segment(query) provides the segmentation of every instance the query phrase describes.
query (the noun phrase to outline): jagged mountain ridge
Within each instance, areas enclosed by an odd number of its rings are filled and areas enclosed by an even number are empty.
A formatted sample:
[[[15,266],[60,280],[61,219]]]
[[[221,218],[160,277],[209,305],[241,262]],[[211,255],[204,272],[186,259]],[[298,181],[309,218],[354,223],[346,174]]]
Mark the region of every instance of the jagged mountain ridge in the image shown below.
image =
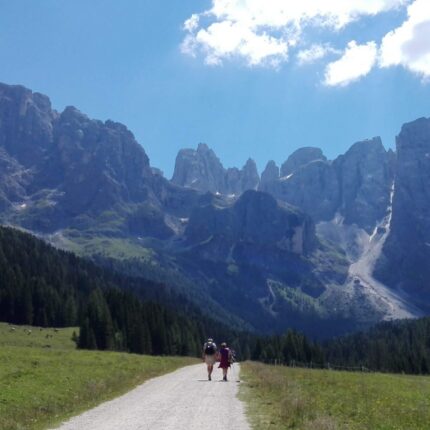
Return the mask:
[[[51,232],[64,228],[88,229],[94,228],[115,234],[111,227],[112,221],[120,234],[151,234],[156,237],[167,238],[175,233],[166,221],[166,216],[188,216],[191,201],[196,199],[196,193],[184,188],[175,187],[151,169],[148,158],[142,146],[138,144],[133,135],[124,125],[110,121],[104,122],[90,119],[75,108],[69,106],[61,113],[52,110],[49,99],[20,86],[10,86],[2,84],[0,88],[0,114],[1,122],[0,145],[0,162],[4,167],[0,174],[4,177],[0,189],[0,203],[3,208],[3,218],[34,231]]]
[[[300,148],[292,153],[279,169],[273,160],[269,161],[260,178],[253,162],[253,181],[242,183],[242,187],[230,188],[225,186],[225,176],[228,170],[239,170],[234,168],[226,170],[214,152],[206,144],[199,144],[197,150],[181,150],[177,157],[172,182],[185,187],[201,191],[208,191],[238,195],[249,189],[256,189],[270,193],[277,199],[298,207],[312,216],[315,222],[332,220],[338,214],[343,217],[345,224],[356,224],[370,233],[378,221],[384,217],[389,203],[390,192],[394,176],[393,155],[392,150],[386,151],[379,136],[372,139],[356,143],[344,154],[331,161],[324,156],[321,149],[312,147]],[[242,172],[250,163],[249,159]]]
[[[281,178],[276,163],[271,163],[259,179],[255,163],[249,160],[244,169],[224,169],[214,153],[206,145],[195,151],[185,150],[192,175],[182,179],[179,168],[175,181],[168,181],[151,165],[144,150],[125,126],[114,122],[92,120],[71,106],[60,114],[52,109],[48,98],[23,87],[1,84],[0,89],[0,216],[2,223],[15,225],[37,233],[58,246],[104,261],[114,259],[122,270],[187,289],[200,306],[209,300],[257,330],[272,331],[294,326],[314,335],[327,336],[366,326],[387,317],[389,303],[380,303],[367,295],[348,271],[348,266],[361,254],[357,240],[377,227],[388,209],[394,168],[390,152],[385,151],[379,138],[356,144],[344,155],[332,162],[325,159],[321,152],[312,148],[293,155],[286,167],[294,171]],[[357,226],[346,247],[332,239],[334,235],[319,227],[324,222],[336,229]],[[349,255],[354,246],[358,249],[356,257]],[[198,182],[194,182],[194,172],[199,172]]]
[[[190,149],[183,149],[179,151],[176,158],[175,167],[171,182],[180,186],[190,188],[204,192],[238,195],[249,189],[256,189],[260,180],[254,160],[248,159],[242,169],[234,168],[225,169],[219,159],[215,154],[206,144],[200,143],[196,150]]]

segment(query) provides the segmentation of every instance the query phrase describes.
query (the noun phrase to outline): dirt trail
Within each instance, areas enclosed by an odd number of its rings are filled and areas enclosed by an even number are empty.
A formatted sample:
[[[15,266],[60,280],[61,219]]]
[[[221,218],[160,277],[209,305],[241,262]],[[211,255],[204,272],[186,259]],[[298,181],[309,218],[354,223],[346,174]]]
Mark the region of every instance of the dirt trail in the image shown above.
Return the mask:
[[[239,364],[235,363],[233,374],[230,370],[230,378],[229,382],[223,382],[220,369],[215,369],[211,383],[207,381],[205,368],[203,364],[185,367],[174,372],[151,380],[120,397],[105,403],[70,420],[59,427],[59,430],[198,430],[206,428],[228,427],[237,430],[250,430],[244,412],[244,404],[238,400],[237,395],[239,384],[235,381],[239,374]]]

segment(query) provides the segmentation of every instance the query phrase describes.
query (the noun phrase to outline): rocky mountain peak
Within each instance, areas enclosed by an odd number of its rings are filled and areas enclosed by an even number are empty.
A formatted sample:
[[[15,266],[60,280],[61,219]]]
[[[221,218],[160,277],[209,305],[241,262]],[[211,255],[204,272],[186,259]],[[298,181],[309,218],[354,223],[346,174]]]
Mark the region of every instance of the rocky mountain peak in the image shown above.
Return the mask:
[[[300,167],[305,165],[313,161],[317,160],[321,160],[325,161],[327,160],[320,148],[312,147],[304,147],[298,149],[291,154],[288,158],[282,165],[280,171],[280,176],[283,177],[288,176]]]
[[[78,117],[87,120],[89,120],[88,116],[83,113],[77,108],[75,106],[69,105],[68,107],[67,105],[61,114],[61,117],[63,117],[63,119],[68,118]]]
[[[390,194],[393,180],[391,162],[379,136],[375,138],[355,143],[345,154],[338,157],[333,164],[340,180],[342,202],[340,211],[343,215],[347,224],[356,224],[371,232],[375,226],[385,215],[390,202]]]
[[[174,184],[205,192],[209,191],[214,193],[229,194],[239,194],[248,189],[257,189],[259,182],[259,177],[256,164],[254,160],[248,159],[242,170],[235,168],[231,168],[225,169],[213,150],[209,148],[206,144],[200,143],[196,150],[192,149],[183,149],[179,151],[176,159],[174,173],[171,180]]]
[[[204,143],[199,143],[197,150],[189,149],[184,149],[179,151],[176,158],[174,173],[171,181],[175,184],[182,186],[191,188],[206,192],[206,191],[217,192],[223,192],[225,188],[224,181],[224,177],[225,171],[220,161],[214,152]]]
[[[267,164],[261,176],[260,187],[261,188],[265,188],[266,184],[270,183],[279,179],[280,171],[279,167],[276,165],[275,161],[271,160],[267,163]]]
[[[57,114],[51,110],[51,104],[49,98],[41,94],[32,92],[32,91],[21,86],[0,84],[0,124],[2,131],[0,135],[0,147],[3,147],[10,155],[14,157],[27,168],[41,161],[46,151],[52,142],[52,122]]]
[[[203,153],[207,152],[211,152],[215,155],[214,153],[209,147],[206,143],[199,143],[197,148],[197,152]]]
[[[241,188],[242,192],[246,190],[254,190],[258,187],[260,180],[258,173],[256,164],[253,159],[249,158],[246,163],[242,169],[241,176]]]
[[[31,229],[50,231],[78,216],[97,216],[105,210],[136,202],[147,201],[152,193],[151,189],[157,181],[151,170],[148,157],[126,126],[112,121],[103,122],[91,119],[73,106],[69,106],[60,114],[53,110],[48,97],[19,86],[0,85],[0,144],[1,160],[10,172],[0,186],[0,198],[6,206],[20,208],[15,222]],[[93,220],[89,217],[87,223]]]

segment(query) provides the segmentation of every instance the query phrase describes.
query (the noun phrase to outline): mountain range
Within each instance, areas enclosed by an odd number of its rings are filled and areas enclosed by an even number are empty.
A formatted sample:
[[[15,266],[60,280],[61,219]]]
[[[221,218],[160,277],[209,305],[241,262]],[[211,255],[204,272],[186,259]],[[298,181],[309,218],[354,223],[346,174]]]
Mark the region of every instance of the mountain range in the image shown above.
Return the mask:
[[[54,110],[48,97],[20,86],[0,85],[0,223],[29,231],[60,248],[72,251],[132,276],[143,276],[169,285],[215,317],[259,332],[274,332],[290,327],[301,329],[315,337],[326,337],[366,327],[382,320],[417,317],[430,312],[430,119],[422,118],[403,126],[397,140],[396,151],[386,150],[378,137],[353,144],[347,152],[329,161],[318,147],[304,147],[294,152],[279,166],[270,160],[260,177],[254,160],[249,159],[242,169],[224,167],[213,151],[203,142],[195,149],[182,149],[177,156],[173,177],[170,181],[151,165],[143,148],[124,125],[111,121],[92,120],[74,107],[67,107],[61,113]]]

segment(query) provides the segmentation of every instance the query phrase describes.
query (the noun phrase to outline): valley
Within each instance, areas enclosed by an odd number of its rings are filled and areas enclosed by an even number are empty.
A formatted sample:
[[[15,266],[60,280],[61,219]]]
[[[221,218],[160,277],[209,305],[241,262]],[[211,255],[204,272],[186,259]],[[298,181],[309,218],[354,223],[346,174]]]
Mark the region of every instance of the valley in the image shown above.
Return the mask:
[[[185,292],[197,307],[204,308],[208,302],[215,318],[229,320],[236,326],[267,333],[280,332],[291,326],[321,339],[365,328],[380,321],[401,318],[414,318],[425,314],[430,306],[426,272],[412,285],[409,281],[410,266],[393,279],[388,269],[400,256],[408,222],[400,222],[405,207],[398,202],[404,194],[402,170],[404,149],[397,153],[385,149],[379,137],[356,143],[344,154],[330,161],[319,148],[303,147],[290,155],[280,168],[271,160],[260,177],[255,164],[250,158],[242,169],[225,169],[215,153],[205,144],[179,151],[172,180],[165,179],[159,170],[151,166],[144,149],[124,125],[110,121],[93,120],[70,105],[61,113],[52,109],[49,98],[20,86],[0,84],[0,118],[14,118],[4,123],[0,141],[1,181],[0,190],[0,219],[2,223],[30,232],[60,248],[91,259],[101,265],[168,285],[180,294]],[[418,130],[421,145],[430,146],[429,120],[421,119],[403,127],[400,141],[407,150],[407,157],[413,157],[414,133],[404,130]],[[424,251],[427,233],[416,239]],[[417,188],[416,198],[421,202],[421,191]],[[417,261],[426,261],[424,253]]]

